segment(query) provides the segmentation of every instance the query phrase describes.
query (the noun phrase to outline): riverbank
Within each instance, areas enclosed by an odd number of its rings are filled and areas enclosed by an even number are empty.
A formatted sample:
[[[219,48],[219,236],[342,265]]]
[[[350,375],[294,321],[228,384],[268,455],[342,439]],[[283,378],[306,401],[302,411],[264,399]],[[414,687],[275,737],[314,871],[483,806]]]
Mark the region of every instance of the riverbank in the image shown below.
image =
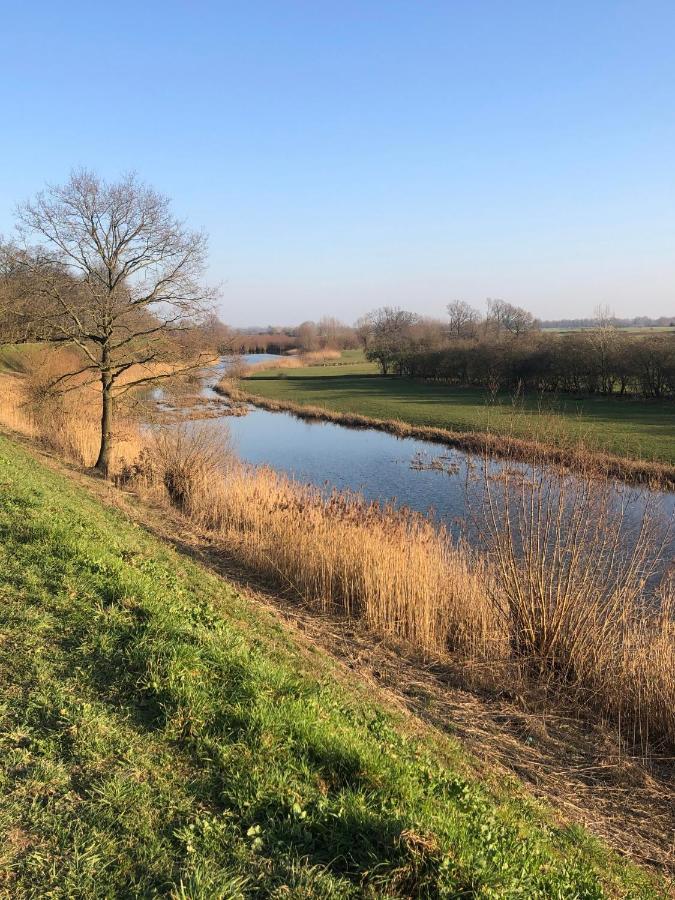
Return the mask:
[[[304,379],[294,373],[302,370],[288,370],[281,379],[258,375],[235,382],[225,378],[215,388],[216,392],[238,403],[252,403],[266,410],[288,412],[301,419],[336,423],[354,428],[369,428],[387,432],[398,437],[408,437],[454,447],[467,452],[530,463],[536,462],[604,476],[634,484],[645,484],[664,490],[675,490],[675,465],[665,461],[633,459],[589,448],[572,441],[554,418],[549,424],[548,439],[533,440],[493,431],[460,431],[428,425],[412,424],[401,419],[384,419],[349,411],[348,407],[363,405],[358,399],[354,400],[349,391],[349,378],[339,380],[339,388],[330,387],[338,381],[334,373],[325,377],[327,395],[321,386],[311,394],[304,392],[302,385]],[[327,406],[316,406],[308,401],[317,399]],[[312,374],[312,378],[319,382],[324,376]],[[390,379],[374,379],[389,384]],[[512,410],[512,418],[517,421],[517,413]],[[302,397],[299,402],[288,397]],[[297,390],[294,382],[301,382]],[[539,429],[543,434],[543,422]]]
[[[667,888],[619,860],[579,830],[561,826],[504,779],[476,780],[476,764],[457,744],[373,699],[373,689],[199,564],[177,553],[60,473],[46,468],[14,442],[0,436],[0,558],[3,776],[1,890],[15,898],[50,893],[60,896],[271,896],[289,890],[308,896],[455,896],[460,892],[539,896],[665,896]],[[102,481],[91,480],[92,490],[111,491]]]
[[[595,762],[599,772],[616,765],[611,792],[588,766],[576,792],[569,790],[591,736],[571,731],[565,718],[526,712],[505,700],[484,706],[453,688],[440,668],[438,694],[426,693],[424,677],[394,647],[386,660],[382,640],[369,666],[365,632],[343,635],[354,656],[348,668],[319,649],[337,626],[295,606],[242,594],[203,565],[229,566],[220,551],[213,558],[173,515],[140,506],[99,479],[70,473],[54,460],[50,470],[14,442],[0,437],[0,586],[3,641],[0,645],[4,710],[2,890],[15,897],[43,894],[99,896],[103,870],[107,895],[203,896],[227,889],[227,896],[275,896],[275,891],[302,890],[304,896],[455,896],[459,892],[575,897],[666,897],[669,887],[625,863],[568,821],[579,813],[634,858],[656,854],[643,828],[657,828],[661,813],[642,805],[651,781],[625,763]],[[532,801],[504,772],[516,762],[539,773],[533,784],[546,789],[551,785],[551,741],[558,728],[569,768],[557,785],[570,797],[555,803],[556,816]],[[480,763],[454,740],[441,737],[438,729],[455,731],[479,752]],[[625,819],[613,806],[623,794],[622,777],[630,798]],[[168,535],[159,541],[133,522],[144,521]],[[195,564],[184,555],[189,545],[203,563]],[[433,718],[441,709],[454,710],[448,721]],[[521,723],[512,735],[503,729],[507,720]],[[381,680],[399,681],[395,689],[382,690]],[[490,753],[496,746],[507,769]],[[286,607],[285,626],[276,618]]]
[[[265,369],[260,362],[247,380],[249,391],[268,398],[324,407],[335,411],[361,414],[371,418],[400,420],[416,426],[435,427],[458,432],[477,431],[562,444],[583,442],[590,449],[623,457],[661,462],[675,466],[675,406],[672,402],[622,398],[535,395],[514,397],[507,394],[490,395],[483,390],[411,378],[380,376],[375,364],[367,362],[360,352],[346,351],[337,365],[308,366],[286,370],[276,368],[273,359]]]
[[[301,601],[365,621],[374,634],[404,638],[422,653],[451,650],[462,655],[469,671],[486,664],[491,691],[506,679],[546,691],[555,706],[557,694],[618,724],[625,735],[649,755],[661,755],[675,739],[672,625],[672,583],[660,578],[667,531],[643,504],[644,519],[608,479],[567,478],[547,465],[530,468],[524,481],[517,465],[492,471],[475,455],[465,477],[481,484],[469,511],[479,532],[459,546],[447,538],[450,524],[389,502],[383,493],[371,505],[360,492],[326,494],[321,486],[304,486],[268,469],[244,466],[230,452],[228,420],[208,428],[184,428],[171,412],[165,428],[143,436],[141,422],[128,421],[126,440],[119,439],[114,476],[124,487],[144,491],[178,506],[191,526],[197,526],[254,572],[270,578]],[[60,407],[39,407],[37,419],[22,400],[21,381],[6,393],[0,412],[6,423],[81,466],[92,465],[95,433],[86,391],[70,391]],[[574,528],[557,529],[553,520],[513,508],[514,499],[530,491],[533,509],[546,509],[549,491],[558,496]],[[283,423],[293,418],[258,412],[272,421],[280,441]],[[543,561],[535,551],[526,558],[520,548],[557,547]],[[359,440],[363,435],[333,426],[314,433],[341,432]],[[362,437],[396,441],[372,431]]]

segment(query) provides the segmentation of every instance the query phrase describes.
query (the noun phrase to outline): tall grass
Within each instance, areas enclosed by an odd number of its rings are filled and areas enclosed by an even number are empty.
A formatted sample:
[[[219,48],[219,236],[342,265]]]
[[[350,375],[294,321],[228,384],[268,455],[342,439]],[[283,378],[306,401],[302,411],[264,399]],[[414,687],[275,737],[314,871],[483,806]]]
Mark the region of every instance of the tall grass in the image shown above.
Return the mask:
[[[30,410],[26,404],[25,386],[22,379],[14,375],[2,374],[0,378],[0,425],[29,437],[36,437],[36,426]]]
[[[228,367],[227,378],[236,378],[246,376],[254,372],[270,369],[297,369],[309,366],[328,365],[339,361],[342,355],[340,351],[328,349],[314,351],[308,351],[275,359],[265,360],[250,364],[243,361],[235,361]]]
[[[221,432],[210,440],[208,429],[182,427],[156,434],[148,450],[154,477],[193,522],[226,540],[241,560],[316,607],[362,618],[379,633],[399,635],[424,648],[438,650],[452,645],[472,646],[488,640],[491,630],[487,606],[482,600],[483,564],[466,549],[453,548],[443,528],[439,530],[423,515],[367,501],[359,494],[334,492],[326,498],[316,487],[299,485],[267,468],[253,468],[218,450]]]
[[[80,357],[70,349],[51,350],[42,348],[24,351],[21,355],[20,375],[0,375],[0,424],[34,439],[70,461],[85,467],[93,466],[99,453],[101,407],[100,384],[88,373],[64,379],[66,373],[79,370],[82,364]],[[118,472],[127,460],[137,455],[143,446],[139,426],[122,406],[115,420],[115,440],[111,463],[111,472]]]
[[[479,512],[482,534],[494,573],[489,586],[490,600],[501,629],[508,637],[510,659],[540,679],[547,679],[592,698],[602,710],[628,727],[644,746],[653,735],[675,741],[675,625],[672,576],[665,572],[665,555],[673,531],[660,518],[654,502],[648,498],[639,509],[637,498],[605,481],[573,476],[538,465],[523,473],[505,467],[497,478],[491,477],[485,464]]]

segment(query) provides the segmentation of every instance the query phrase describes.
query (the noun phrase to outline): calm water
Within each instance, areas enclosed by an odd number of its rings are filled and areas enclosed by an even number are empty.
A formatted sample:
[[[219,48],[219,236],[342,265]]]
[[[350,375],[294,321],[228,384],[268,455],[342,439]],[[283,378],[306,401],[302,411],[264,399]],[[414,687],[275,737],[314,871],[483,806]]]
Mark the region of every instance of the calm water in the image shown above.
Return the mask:
[[[273,360],[283,358],[278,354],[268,354],[259,353],[255,354],[247,354],[240,357],[242,359],[246,362],[253,365],[262,362],[272,362]],[[228,362],[227,358],[223,358],[217,368],[224,372]]]
[[[229,434],[234,450],[240,458],[253,464],[270,466],[304,483],[308,482],[321,487],[357,490],[370,500],[393,501],[421,512],[431,512],[451,526],[467,514],[467,478],[481,469],[483,459],[445,446],[366,429],[353,429],[331,423],[303,421],[291,415],[252,408],[248,415],[213,420],[211,424]],[[636,521],[648,491],[617,486],[617,490],[633,502]],[[675,494],[656,494],[664,517],[672,517],[675,511]],[[427,463],[440,457],[444,468],[452,467],[453,473],[417,468],[420,460]],[[271,355],[258,354],[244,358],[252,362],[272,359]]]

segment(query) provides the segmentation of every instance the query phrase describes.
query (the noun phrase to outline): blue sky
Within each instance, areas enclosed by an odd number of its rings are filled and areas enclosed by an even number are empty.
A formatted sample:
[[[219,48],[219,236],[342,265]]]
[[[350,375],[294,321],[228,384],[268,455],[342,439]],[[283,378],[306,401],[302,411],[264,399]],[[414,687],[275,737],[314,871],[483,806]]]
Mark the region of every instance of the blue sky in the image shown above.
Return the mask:
[[[85,165],[110,178],[130,169],[173,198],[176,212],[211,235],[211,279],[223,284],[222,315],[233,324],[295,322],[329,313],[350,321],[369,309],[388,302],[439,316],[449,300],[460,298],[480,306],[487,296],[500,296],[546,318],[590,314],[597,303],[607,303],[620,315],[675,313],[675,2],[483,2],[280,0],[276,2],[120,2],[113,4],[34,2],[3,4],[0,38],[0,232],[11,232],[13,207],[48,182],[62,182],[74,166]]]

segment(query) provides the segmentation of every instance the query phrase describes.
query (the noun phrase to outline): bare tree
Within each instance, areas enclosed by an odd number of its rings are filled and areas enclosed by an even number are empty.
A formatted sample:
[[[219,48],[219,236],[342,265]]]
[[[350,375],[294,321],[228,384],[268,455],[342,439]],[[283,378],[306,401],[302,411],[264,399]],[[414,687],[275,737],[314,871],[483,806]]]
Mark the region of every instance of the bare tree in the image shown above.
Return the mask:
[[[322,348],[335,349],[344,349],[355,344],[355,336],[353,330],[348,326],[337,318],[330,316],[324,316],[319,321],[317,325],[318,336]]]
[[[220,320],[216,313],[212,312],[206,314],[198,327],[190,329],[185,335],[180,334],[180,338],[186,338],[179,343],[191,344],[200,348],[209,350],[218,355],[223,355],[231,353],[237,337],[230,327]]]
[[[503,322],[507,305],[505,301],[495,298],[487,298],[487,313],[484,324],[486,331],[493,331],[499,335],[502,331],[504,326]]]
[[[488,298],[487,303],[488,311],[486,321],[486,326],[492,329],[499,335],[502,331],[506,331],[517,336],[531,331],[539,327],[533,315],[526,310],[500,299]]]
[[[19,316],[21,303],[19,297],[21,292],[22,280],[18,270],[18,264],[19,252],[15,245],[5,241],[0,236],[0,343],[11,343],[18,334],[17,321]]]
[[[200,284],[206,257],[206,235],[189,230],[171,213],[169,200],[130,175],[115,183],[108,183],[86,170],[74,172],[65,185],[50,187],[18,208],[19,229],[25,244],[14,262],[25,284],[17,312],[23,327],[22,339],[74,343],[82,353],[82,367],[59,378],[64,383],[85,372],[93,372],[101,380],[101,442],[96,468],[107,475],[113,438],[113,421],[116,397],[131,387],[155,379],[151,364],[170,358],[171,338],[196,324],[210,306],[213,293]],[[142,366],[141,375],[123,386],[117,379],[134,366]],[[195,359],[179,367],[179,372],[195,366]]]
[[[517,336],[531,332],[539,327],[537,321],[531,313],[521,307],[515,306],[509,304],[506,315],[504,319],[504,325],[507,331]]]
[[[456,337],[464,337],[473,335],[480,317],[478,311],[464,301],[457,300],[447,304],[447,310],[450,320],[450,333]]]
[[[599,304],[594,307],[593,314],[593,318],[594,326],[598,329],[604,330],[611,329],[615,329],[616,325],[616,318],[614,313],[608,304]]]
[[[297,337],[300,348],[304,351],[314,351],[318,349],[319,343],[319,335],[316,323],[312,321],[305,321],[297,328]]]
[[[608,305],[597,305],[594,310],[594,327],[588,331],[587,337],[595,356],[599,381],[599,390],[605,394],[612,394],[614,390],[615,380],[612,370],[613,357],[619,341],[619,333],[615,325],[615,318],[614,314]]]

